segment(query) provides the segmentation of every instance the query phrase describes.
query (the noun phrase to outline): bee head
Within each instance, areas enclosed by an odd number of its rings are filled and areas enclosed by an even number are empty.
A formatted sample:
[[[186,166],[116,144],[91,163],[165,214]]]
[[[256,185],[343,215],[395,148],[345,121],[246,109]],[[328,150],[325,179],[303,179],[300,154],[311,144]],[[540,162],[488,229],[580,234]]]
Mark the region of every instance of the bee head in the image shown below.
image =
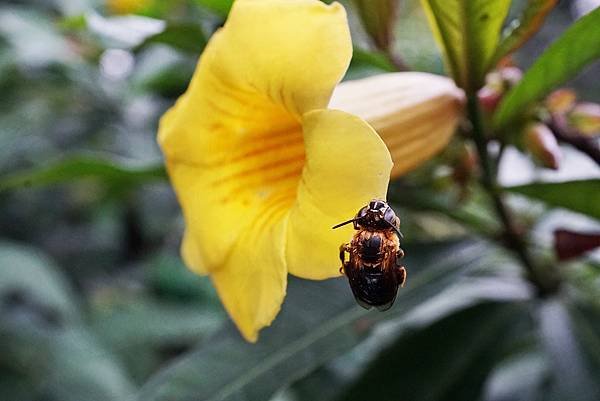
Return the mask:
[[[378,199],[373,199],[369,204],[360,209],[355,218],[356,228],[365,228],[371,230],[393,229],[401,236],[399,229],[400,222],[392,208],[385,201]]]
[[[353,222],[355,229],[366,229],[373,230],[394,229],[402,239],[402,235],[400,231],[400,221],[391,207],[385,201],[378,199],[373,199],[365,206],[360,209],[355,217],[352,219],[332,227],[336,228]]]

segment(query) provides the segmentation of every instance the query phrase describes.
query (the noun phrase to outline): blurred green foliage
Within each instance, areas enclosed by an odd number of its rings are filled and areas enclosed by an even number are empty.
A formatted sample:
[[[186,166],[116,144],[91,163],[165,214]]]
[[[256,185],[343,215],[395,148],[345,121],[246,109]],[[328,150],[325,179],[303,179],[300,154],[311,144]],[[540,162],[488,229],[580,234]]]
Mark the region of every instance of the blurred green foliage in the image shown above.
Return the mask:
[[[178,254],[182,222],[176,199],[167,182],[155,137],[159,117],[186,88],[198,58],[212,33],[223,23],[232,1],[212,0],[150,2],[135,15],[114,15],[104,3],[92,0],[11,0],[0,5],[0,374],[0,400],[36,401],[189,400],[473,400],[494,401],[521,400],[594,401],[600,399],[600,269],[595,261],[584,258],[560,267],[565,282],[559,293],[540,298],[512,256],[498,246],[498,221],[489,213],[491,200],[478,188],[469,186],[470,198],[462,201],[447,172],[453,149],[392,187],[389,196],[402,217],[409,281],[389,313],[367,312],[356,306],[345,280],[314,282],[292,279],[282,313],[255,345],[245,343],[228,320],[208,279],[187,271]],[[569,78],[598,53],[597,37],[574,33],[597,13],[570,30],[538,62],[502,105],[509,117],[552,86]],[[449,56],[451,65],[471,65],[478,72],[464,76],[475,87],[483,77],[485,60],[493,56],[502,16],[510,4],[505,2],[472,2],[482,7],[501,6],[494,27],[455,8],[446,18],[460,17],[467,31],[441,29],[456,47]],[[420,70],[441,71],[441,61],[418,1],[400,2],[393,47],[407,65]],[[511,187],[507,190],[598,219],[598,179],[555,184],[537,183]],[[346,80],[396,70],[391,56],[369,44],[359,17],[347,3],[356,50]],[[555,263],[550,243],[530,239],[539,258]],[[526,227],[534,206],[527,198],[516,198]],[[464,43],[474,37],[484,41],[474,54]]]

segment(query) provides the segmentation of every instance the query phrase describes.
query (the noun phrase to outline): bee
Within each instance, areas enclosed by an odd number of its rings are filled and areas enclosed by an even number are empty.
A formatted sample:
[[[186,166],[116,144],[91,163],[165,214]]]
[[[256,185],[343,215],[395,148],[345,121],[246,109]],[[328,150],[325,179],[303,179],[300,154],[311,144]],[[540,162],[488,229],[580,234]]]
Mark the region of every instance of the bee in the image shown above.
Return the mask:
[[[407,276],[405,267],[400,262],[404,256],[404,252],[400,247],[400,239],[402,235],[400,231],[400,220],[390,206],[383,200],[375,199],[360,209],[354,218],[336,225],[333,229],[352,223],[356,231],[350,243],[341,244],[339,256],[342,263],[340,273],[345,274],[348,278],[351,289],[358,304],[366,309],[376,308],[381,311],[388,310],[394,303],[399,286],[404,286]]]

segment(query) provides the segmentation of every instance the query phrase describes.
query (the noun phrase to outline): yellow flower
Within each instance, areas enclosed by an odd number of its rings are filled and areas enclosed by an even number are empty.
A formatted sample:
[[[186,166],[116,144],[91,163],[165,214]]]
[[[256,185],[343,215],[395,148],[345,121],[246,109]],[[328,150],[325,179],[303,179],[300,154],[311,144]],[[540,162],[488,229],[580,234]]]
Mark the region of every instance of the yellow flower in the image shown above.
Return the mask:
[[[316,0],[237,0],[225,26],[212,37],[201,58],[188,90],[161,119],[158,139],[166,159],[167,168],[187,223],[181,250],[185,263],[198,274],[209,274],[227,311],[247,340],[256,341],[259,330],[272,322],[284,299],[288,272],[303,278],[322,279],[339,275],[338,246],[352,235],[352,227],[332,231],[333,225],[351,216],[371,198],[385,198],[392,162],[386,145],[372,127],[358,116],[327,108],[333,91],[348,67],[352,50],[345,10],[338,4],[326,5]],[[393,156],[401,157],[394,170],[397,175],[414,167],[446,144],[454,128],[460,109],[460,92],[445,78],[416,73],[406,75],[396,74],[340,85],[336,91],[336,107],[350,110],[369,119],[388,142]]]

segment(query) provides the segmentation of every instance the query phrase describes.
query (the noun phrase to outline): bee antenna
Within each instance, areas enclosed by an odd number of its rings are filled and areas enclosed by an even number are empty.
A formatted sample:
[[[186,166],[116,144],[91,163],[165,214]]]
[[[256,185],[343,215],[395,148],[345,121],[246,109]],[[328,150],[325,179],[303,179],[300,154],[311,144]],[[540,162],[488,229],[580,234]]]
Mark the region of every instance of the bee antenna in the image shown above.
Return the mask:
[[[332,229],[335,229],[348,224],[355,222],[358,219],[354,218],[349,220],[338,224],[332,227]]]
[[[404,237],[400,230],[395,226],[391,223],[389,221],[385,220],[388,225],[398,234],[399,238],[400,239],[404,239]]]

